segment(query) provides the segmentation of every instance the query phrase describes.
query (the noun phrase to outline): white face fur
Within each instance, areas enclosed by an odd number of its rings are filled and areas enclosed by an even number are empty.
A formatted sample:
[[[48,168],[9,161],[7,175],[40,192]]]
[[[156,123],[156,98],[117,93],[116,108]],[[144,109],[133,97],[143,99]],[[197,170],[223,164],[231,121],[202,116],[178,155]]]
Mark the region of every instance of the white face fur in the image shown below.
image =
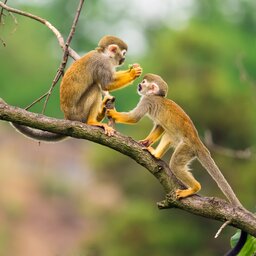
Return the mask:
[[[154,82],[149,82],[145,79],[143,79],[143,80],[138,86],[138,91],[139,95],[143,96],[148,95],[158,95],[159,91],[159,86]]]

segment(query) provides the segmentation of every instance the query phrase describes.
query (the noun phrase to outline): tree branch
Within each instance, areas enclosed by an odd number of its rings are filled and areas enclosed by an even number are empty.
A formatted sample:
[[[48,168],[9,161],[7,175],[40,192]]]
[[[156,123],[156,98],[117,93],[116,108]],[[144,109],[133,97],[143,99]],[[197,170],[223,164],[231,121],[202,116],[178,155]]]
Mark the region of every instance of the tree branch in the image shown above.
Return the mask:
[[[117,132],[116,135],[110,137],[106,136],[101,128],[94,127],[86,125],[80,122],[74,122],[47,117],[43,115],[32,113],[16,107],[11,106],[0,100],[0,120],[9,121],[39,129],[62,134],[76,138],[88,140],[104,145],[130,157],[156,177],[163,187],[167,194],[166,199],[158,204],[159,209],[178,208],[197,215],[223,222],[230,220],[230,225],[243,230],[256,237],[256,216],[244,209],[232,206],[231,204],[221,199],[210,197],[203,197],[195,195],[185,199],[179,200],[176,199],[174,191],[182,185],[177,179],[169,168],[167,164],[161,160],[155,159],[149,152],[145,150],[134,140]]]
[[[44,114],[49,98],[51,95],[53,89],[63,74],[67,63],[69,54],[69,50],[68,50],[74,34],[75,32],[76,25],[77,25],[80,14],[84,1],[85,0],[80,0],[77,9],[76,14],[74,18],[72,26],[65,44],[63,56],[62,61],[60,65],[50,88],[47,94],[44,104],[42,112]]]

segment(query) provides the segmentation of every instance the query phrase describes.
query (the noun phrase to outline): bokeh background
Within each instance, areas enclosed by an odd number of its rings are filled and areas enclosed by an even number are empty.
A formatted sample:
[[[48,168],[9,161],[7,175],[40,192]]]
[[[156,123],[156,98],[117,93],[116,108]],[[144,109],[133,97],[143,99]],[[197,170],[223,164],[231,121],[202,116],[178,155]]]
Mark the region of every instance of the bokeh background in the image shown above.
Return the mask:
[[[229,249],[229,240],[236,230],[227,227],[218,239],[213,238],[221,223],[195,216],[176,209],[159,211],[155,202],[162,200],[165,195],[158,181],[146,170],[127,157],[102,146],[86,141],[71,139],[55,144],[37,143],[18,134],[5,122],[0,124],[0,255],[35,256],[90,256],[171,255],[210,256],[221,255]],[[169,83],[169,97],[181,105],[191,117],[202,138],[207,130],[211,131],[215,143],[234,150],[250,148],[252,155],[249,159],[237,159],[212,151],[213,157],[245,206],[255,212],[256,178],[255,164],[256,124],[256,37],[256,2],[252,0],[139,0],[87,0],[85,4],[71,46],[81,55],[94,48],[101,37],[106,34],[120,36],[128,43],[129,49],[125,66],[137,62],[141,64],[145,73],[150,72],[160,74]],[[0,27],[0,39],[6,43],[5,48],[0,41],[0,96],[10,104],[24,108],[49,89],[62,57],[62,52],[52,32],[38,22],[16,15],[16,20],[5,12],[4,23]],[[67,37],[79,1],[43,0],[9,0],[8,5],[39,15],[49,21]],[[116,106],[119,111],[127,111],[133,108],[139,100],[136,90],[137,80],[134,85],[114,93],[117,98]],[[202,182],[201,195],[223,197],[216,185],[196,161],[192,166],[194,175]],[[143,139],[152,127],[152,122],[145,118],[135,126],[118,125],[117,130],[136,139]],[[57,85],[46,109],[46,115],[63,118],[59,106],[59,87]],[[42,103],[33,107],[32,111],[41,113]],[[169,161],[171,151],[164,158]]]

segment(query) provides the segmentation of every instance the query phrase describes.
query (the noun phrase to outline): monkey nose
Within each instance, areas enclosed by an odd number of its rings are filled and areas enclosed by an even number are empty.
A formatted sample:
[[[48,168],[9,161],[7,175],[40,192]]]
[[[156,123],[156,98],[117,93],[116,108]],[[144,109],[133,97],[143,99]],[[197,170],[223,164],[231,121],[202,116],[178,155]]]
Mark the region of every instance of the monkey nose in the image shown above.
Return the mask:
[[[142,89],[142,87],[140,83],[138,86],[138,91],[141,91]]]

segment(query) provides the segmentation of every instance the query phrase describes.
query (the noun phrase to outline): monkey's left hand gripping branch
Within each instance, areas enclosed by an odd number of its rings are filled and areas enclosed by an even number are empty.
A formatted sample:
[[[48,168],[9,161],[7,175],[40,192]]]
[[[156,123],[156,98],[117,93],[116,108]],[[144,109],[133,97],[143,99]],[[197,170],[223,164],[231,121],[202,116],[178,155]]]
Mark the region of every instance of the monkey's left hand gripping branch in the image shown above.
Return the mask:
[[[157,206],[162,209],[171,208],[178,208],[194,214],[202,216],[210,219],[214,219],[223,222],[230,220],[230,225],[256,236],[256,216],[252,213],[242,208],[232,206],[231,204],[224,200],[213,197],[204,197],[196,195],[180,200],[175,197],[175,190],[181,187],[182,185],[174,175],[167,164],[161,160],[156,159],[137,142],[132,139],[117,132],[114,136],[109,136],[105,135],[103,129],[97,127],[89,126],[79,122],[50,118],[46,116],[29,112],[17,107],[10,106],[0,99],[0,120],[3,120],[47,131],[61,134],[76,138],[88,140],[104,145],[132,158],[139,164],[147,169],[150,173],[154,175],[161,184],[167,195],[166,199]]]

